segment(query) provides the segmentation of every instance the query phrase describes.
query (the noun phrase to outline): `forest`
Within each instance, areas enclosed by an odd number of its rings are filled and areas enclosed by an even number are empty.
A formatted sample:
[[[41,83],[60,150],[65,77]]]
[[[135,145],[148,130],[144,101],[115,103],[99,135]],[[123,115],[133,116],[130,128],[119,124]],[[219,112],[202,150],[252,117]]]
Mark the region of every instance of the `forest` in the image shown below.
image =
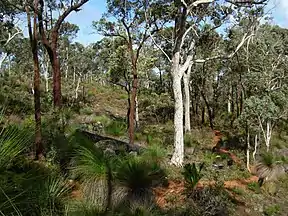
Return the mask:
[[[288,211],[288,29],[276,24],[269,8],[272,0],[64,0],[0,0],[0,215],[7,216],[122,216],[238,216],[286,216]],[[71,14],[80,20],[88,4],[101,4],[105,4],[105,10],[100,19],[96,17],[89,25],[90,31],[102,36],[91,43],[86,43],[76,40],[81,27],[67,20]]]

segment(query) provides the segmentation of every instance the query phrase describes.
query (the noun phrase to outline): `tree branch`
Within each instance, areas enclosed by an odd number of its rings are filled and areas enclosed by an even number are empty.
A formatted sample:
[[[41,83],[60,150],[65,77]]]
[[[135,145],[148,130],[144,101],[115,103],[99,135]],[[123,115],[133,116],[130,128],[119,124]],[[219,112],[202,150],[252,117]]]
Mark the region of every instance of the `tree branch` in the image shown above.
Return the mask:
[[[15,37],[19,34],[23,32],[21,30],[17,28],[17,32],[11,35],[11,33],[8,34],[8,38],[5,43],[4,46],[5,46]]]
[[[209,61],[221,58],[228,59],[232,58],[239,50],[244,44],[247,40],[253,36],[255,35],[253,34],[252,34],[248,36],[247,37],[248,33],[245,33],[244,36],[243,36],[241,41],[236,48],[235,51],[228,55],[229,56],[223,55],[218,55],[211,57],[210,57],[203,59],[199,59],[195,60],[195,63],[206,63],[204,62]]]
[[[195,40],[192,40],[189,48],[189,54],[186,59],[185,63],[180,67],[180,73],[182,74],[186,73],[185,72],[191,64],[191,62],[193,63],[194,54],[195,44],[196,43]]]
[[[89,1],[90,0],[81,0],[80,2],[76,4],[71,6],[63,12],[63,14],[59,17],[54,26],[52,31],[56,31],[58,32],[62,23],[65,19],[72,11],[76,11],[83,5]]]
[[[150,25],[148,31],[149,36],[154,44],[165,56],[168,60],[169,62],[173,62],[172,61],[168,54],[164,51],[162,47],[158,44],[157,43],[154,38],[150,30]],[[145,18],[147,23],[149,23],[148,20],[146,8],[147,10],[146,6],[144,12]]]

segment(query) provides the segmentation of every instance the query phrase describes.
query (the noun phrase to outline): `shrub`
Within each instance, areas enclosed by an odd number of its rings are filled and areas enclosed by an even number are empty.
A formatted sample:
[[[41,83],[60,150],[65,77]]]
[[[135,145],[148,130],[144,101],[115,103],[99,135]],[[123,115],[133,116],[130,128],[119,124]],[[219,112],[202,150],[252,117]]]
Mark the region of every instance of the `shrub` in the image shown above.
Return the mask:
[[[153,187],[161,183],[166,179],[166,175],[163,169],[156,163],[152,161],[147,161],[141,158],[137,157],[131,157],[127,159],[120,162],[115,174],[115,180],[119,188],[121,189],[122,193],[121,197],[125,197],[124,201],[125,199],[130,207],[132,203],[139,202],[145,204],[145,203],[151,205],[153,195],[152,191],[152,187]]]
[[[192,194],[191,198],[195,204],[197,215],[205,216],[216,215],[226,216],[230,215],[229,212],[229,204],[231,204],[231,202],[227,193],[222,187],[206,187],[202,189],[196,189]]]
[[[264,210],[264,215],[268,216],[272,216],[276,215],[275,216],[279,214],[280,212],[280,206],[278,205],[272,205],[270,206],[265,209]]]
[[[248,189],[253,191],[257,193],[258,193],[262,192],[260,191],[260,187],[258,183],[256,182],[252,182],[247,185]]]
[[[111,164],[113,159],[105,155],[103,151],[95,146],[94,144],[83,137],[75,137],[78,138],[78,143],[82,145],[75,150],[75,155],[73,159],[75,163],[72,169],[73,174],[82,181],[82,185],[81,189],[85,202],[95,206],[98,210],[103,211],[110,205],[109,201],[112,188],[111,189],[112,175]]]
[[[193,137],[193,135],[189,134],[185,134],[184,137],[184,145],[187,147],[192,147],[199,146],[200,144],[198,140]]]
[[[263,153],[260,160],[256,165],[256,172],[259,178],[264,180],[276,180],[280,177],[285,174],[285,169],[283,165],[280,163],[284,163],[283,162],[280,157],[279,161],[273,154],[269,153]]]
[[[204,166],[204,163],[200,164],[199,169],[197,169],[195,163],[192,164],[192,165],[189,163],[184,166],[184,172],[183,170],[182,174],[184,177],[185,182],[186,186],[187,189],[191,189],[193,190],[203,176],[201,173],[202,170]]]
[[[112,121],[110,124],[105,127],[105,131],[107,134],[117,136],[121,136],[125,134],[126,130],[126,124],[124,122],[120,121]]]
[[[147,161],[157,162],[156,163],[158,164],[163,163],[166,158],[167,154],[166,148],[165,150],[162,146],[155,144],[151,144],[153,145],[148,146],[144,151],[142,155]]]

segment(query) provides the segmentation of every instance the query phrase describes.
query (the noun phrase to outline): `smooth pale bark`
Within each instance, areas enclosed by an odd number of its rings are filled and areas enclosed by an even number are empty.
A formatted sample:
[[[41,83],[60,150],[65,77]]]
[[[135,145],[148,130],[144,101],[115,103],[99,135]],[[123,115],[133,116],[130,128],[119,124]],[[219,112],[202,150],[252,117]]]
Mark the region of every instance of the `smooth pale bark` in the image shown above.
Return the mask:
[[[256,160],[256,156],[258,145],[258,136],[256,133],[254,141],[254,145],[253,158],[255,162]]]
[[[68,77],[69,65],[69,51],[67,46],[66,51],[66,58],[65,67],[66,65],[65,70],[65,78],[67,81]]]
[[[250,165],[250,133],[248,128],[247,135],[247,142],[246,157],[246,163],[247,169],[251,174]]]
[[[48,61],[46,61],[46,62],[42,64],[42,68],[45,81],[45,89],[47,93],[49,90],[49,76],[48,65]]]
[[[4,53],[4,55],[3,53],[1,57],[0,55],[0,73],[1,71],[2,66],[8,55],[6,54],[8,53]]]
[[[272,132],[271,124],[270,121],[267,121],[266,126],[266,143],[267,153],[270,149],[270,143]]]
[[[190,110],[190,88],[189,83],[191,75],[191,71],[192,65],[193,64],[189,65],[188,69],[186,73],[185,72],[183,76],[184,90],[184,99],[185,121],[185,133],[190,132],[191,130]]]
[[[231,106],[232,100],[232,87],[229,87],[228,102],[228,107],[227,107],[229,115],[231,113],[231,109],[232,105]]]
[[[78,93],[80,85],[81,78],[79,76],[77,84],[75,91],[75,97],[77,100],[78,96]]]
[[[8,73],[9,77],[11,73],[11,60],[9,55],[8,57]]]
[[[73,68],[73,86],[75,84],[76,80],[76,71],[74,66]]]
[[[49,81],[48,77],[45,77],[45,89],[47,93],[49,90]]]
[[[136,128],[140,127],[139,126],[139,111],[138,102],[138,98],[136,95],[135,102],[135,120]]]
[[[180,67],[179,63],[180,57],[180,52],[176,52],[173,57],[172,60],[172,73],[171,71],[172,76],[174,99],[174,109],[175,107],[174,116],[174,151],[173,155],[171,159],[171,163],[176,166],[182,166],[184,161],[184,145],[183,124],[183,102],[181,84],[182,75],[180,72]]]
[[[2,48],[8,45],[18,34],[22,33],[22,31],[21,30],[17,28],[17,32],[11,35],[11,33],[8,34],[8,37],[4,44],[3,46],[2,44]],[[0,71],[1,73],[1,69],[4,62],[8,56],[9,55],[5,52],[1,54],[3,56],[0,56]]]
[[[266,123],[266,131],[265,131],[261,120],[259,116],[258,118],[259,124],[264,137],[264,139],[266,147],[266,151],[269,152],[270,148],[270,144],[272,133],[272,129],[271,122],[269,119]]]

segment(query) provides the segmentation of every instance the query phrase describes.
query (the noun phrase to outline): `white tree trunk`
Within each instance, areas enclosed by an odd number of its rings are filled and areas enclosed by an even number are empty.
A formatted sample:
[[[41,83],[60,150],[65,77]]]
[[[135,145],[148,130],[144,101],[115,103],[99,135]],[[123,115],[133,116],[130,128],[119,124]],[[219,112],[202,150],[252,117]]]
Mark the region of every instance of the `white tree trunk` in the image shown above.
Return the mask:
[[[45,87],[47,93],[49,90],[49,81],[48,77],[45,77]]]
[[[138,102],[138,98],[136,95],[135,102],[135,120],[136,128],[140,127],[139,126],[139,111]]]
[[[272,129],[271,122],[269,119],[266,123],[266,133],[265,131],[261,120],[259,116],[258,118],[259,124],[263,134],[266,147],[266,151],[269,152],[270,148],[270,144],[272,133]]]
[[[11,60],[9,55],[8,60],[8,74],[10,77],[11,71]]]
[[[191,130],[190,110],[190,92],[189,83],[191,75],[191,73],[192,63],[188,68],[187,73],[184,73],[183,77],[184,87],[184,101],[185,119],[185,133],[189,133]]]
[[[67,46],[66,51],[66,61],[65,65],[66,63],[65,67],[66,65],[65,70],[65,77],[66,81],[68,77],[69,65],[69,51]]]
[[[73,86],[75,84],[76,78],[76,74],[75,67],[73,67]]]
[[[174,54],[172,61],[172,73],[171,71],[172,77],[173,86],[174,100],[174,105],[175,109],[174,118],[174,151],[173,155],[171,159],[171,163],[176,166],[180,167],[183,165],[184,159],[184,148],[183,127],[183,102],[181,84],[182,75],[181,73],[179,64],[180,54],[179,52],[178,52]]]
[[[246,158],[246,163],[247,169],[251,174],[250,165],[250,137],[249,128],[248,130],[247,139],[247,143]]]
[[[232,94],[231,96],[232,92],[232,88],[230,87],[229,86],[228,100],[228,108],[227,106],[229,115],[231,112],[231,108]]]
[[[266,124],[266,147],[268,153],[270,149],[270,142],[272,133],[271,122],[268,120]]]
[[[1,71],[2,67],[2,66],[4,62],[7,57],[7,53],[5,53],[1,55],[0,58],[0,72],[3,72]]]
[[[42,67],[44,71],[45,86],[46,93],[47,92],[49,91],[49,72],[48,67],[49,67],[48,63],[49,65],[48,61],[42,65]]]
[[[78,96],[78,92],[80,85],[81,78],[79,76],[77,84],[75,91],[75,97],[77,100]]]
[[[254,145],[253,158],[255,162],[256,160],[256,156],[258,145],[258,136],[256,133],[254,141]]]

